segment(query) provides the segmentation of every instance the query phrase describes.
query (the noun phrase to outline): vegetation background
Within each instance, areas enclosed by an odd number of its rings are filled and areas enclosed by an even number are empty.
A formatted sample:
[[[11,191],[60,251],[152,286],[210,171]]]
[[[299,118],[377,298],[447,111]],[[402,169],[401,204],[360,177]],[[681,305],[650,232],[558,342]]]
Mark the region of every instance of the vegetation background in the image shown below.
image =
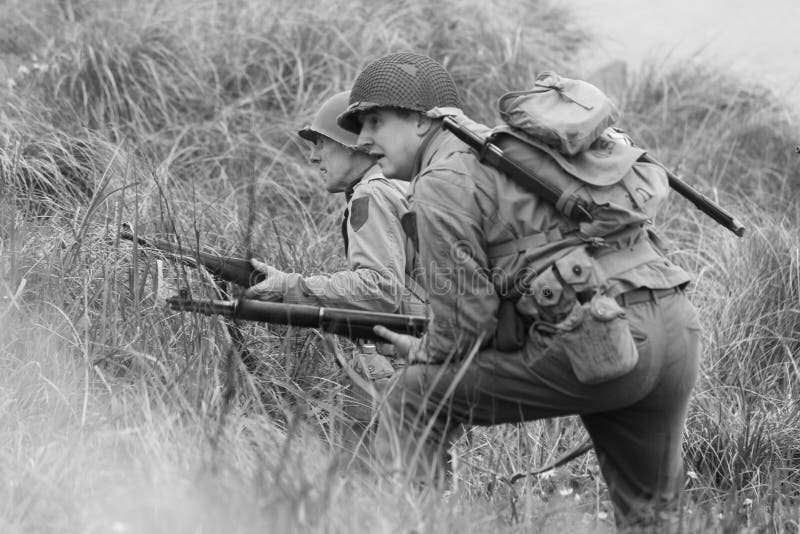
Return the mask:
[[[504,91],[527,87],[537,72],[550,68],[579,78],[578,58],[592,47],[593,36],[571,23],[570,13],[555,3],[463,0],[328,1],[292,0],[0,0],[0,474],[0,531],[79,533],[612,531],[611,507],[591,453],[548,476],[505,484],[501,477],[545,463],[582,439],[581,427],[573,418],[479,429],[457,446],[457,477],[445,495],[400,487],[337,456],[332,422],[341,416],[336,370],[318,333],[243,325],[247,349],[261,358],[259,371],[249,373],[239,360],[227,328],[219,319],[168,312],[163,300],[183,286],[208,297],[216,293],[209,277],[119,239],[119,225],[127,221],[143,236],[180,236],[183,243],[233,255],[260,257],[284,269],[305,273],[327,272],[345,266],[338,231],[342,199],[326,194],[296,132],[329,95],[349,87],[362,65],[389,51],[410,50],[433,55],[450,69],[463,93],[468,115],[495,124],[494,102]],[[670,69],[655,60],[635,72],[595,77],[623,109],[622,125],[641,144],[745,222],[748,232],[739,240],[676,195],[657,221],[671,245],[671,256],[697,276],[689,295],[700,308],[704,325],[705,358],[686,429],[687,486],[683,517],[686,532],[800,532],[800,209],[800,156],[793,151],[800,138],[795,116],[767,90],[707,65],[689,62]]]

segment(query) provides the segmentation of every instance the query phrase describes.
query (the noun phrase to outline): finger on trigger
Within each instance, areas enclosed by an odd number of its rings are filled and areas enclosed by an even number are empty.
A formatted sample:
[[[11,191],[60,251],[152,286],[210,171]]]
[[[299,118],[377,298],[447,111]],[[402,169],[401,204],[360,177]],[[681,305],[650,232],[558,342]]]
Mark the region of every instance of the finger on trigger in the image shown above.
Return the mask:
[[[373,329],[374,332],[385,339],[393,342],[393,332],[384,327],[380,325],[375,325]]]

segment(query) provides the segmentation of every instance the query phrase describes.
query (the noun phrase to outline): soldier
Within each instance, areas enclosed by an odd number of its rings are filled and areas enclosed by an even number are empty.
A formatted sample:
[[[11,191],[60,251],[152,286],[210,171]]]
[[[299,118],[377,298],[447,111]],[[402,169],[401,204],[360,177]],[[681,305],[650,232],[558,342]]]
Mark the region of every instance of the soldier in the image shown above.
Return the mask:
[[[374,158],[357,148],[357,135],[342,129],[336,123],[336,117],[347,108],[349,94],[347,90],[334,95],[321,106],[311,124],[298,132],[299,136],[311,144],[310,160],[324,177],[327,191],[331,193],[345,193],[346,203],[342,225],[342,233],[349,270],[329,274],[304,277],[297,273],[287,273],[255,259],[250,260],[253,266],[267,275],[265,280],[247,290],[245,297],[264,300],[329,307],[351,308],[369,311],[424,315],[425,310],[420,289],[412,277],[412,259],[400,222],[401,217],[407,212],[406,194],[408,183],[385,178]],[[353,368],[379,384],[393,374],[393,347],[389,344],[379,344],[377,353],[372,345],[357,353]],[[363,390],[346,380],[350,386],[350,394],[344,408],[354,420],[352,442],[360,441],[360,434],[371,418],[370,400]]]
[[[578,414],[589,432],[621,526],[650,525],[676,507],[683,480],[681,444],[689,397],[698,373],[700,328],[697,313],[682,291],[691,277],[657,250],[645,226],[626,228],[602,247],[605,296],[626,316],[638,356],[634,367],[618,378],[590,384],[579,380],[561,343],[531,327],[520,350],[498,351],[498,334],[509,322],[498,318],[507,303],[504,285],[521,273],[551,273],[555,262],[587,247],[573,223],[554,208],[492,167],[483,165],[466,145],[442,127],[438,108],[460,108],[460,99],[452,78],[440,64],[427,56],[401,52],[380,57],[364,68],[353,85],[348,110],[337,118],[340,126],[359,135],[359,145],[376,158],[386,177],[411,181],[410,218],[404,229],[415,228],[418,263],[433,319],[422,340],[375,327],[411,364],[394,377],[378,432],[379,454],[414,477],[442,473],[442,455],[458,424],[491,425]],[[572,295],[573,307],[581,304],[566,283],[562,295]],[[525,319],[533,322],[538,312],[533,308]],[[591,350],[593,340],[588,338],[584,346]]]

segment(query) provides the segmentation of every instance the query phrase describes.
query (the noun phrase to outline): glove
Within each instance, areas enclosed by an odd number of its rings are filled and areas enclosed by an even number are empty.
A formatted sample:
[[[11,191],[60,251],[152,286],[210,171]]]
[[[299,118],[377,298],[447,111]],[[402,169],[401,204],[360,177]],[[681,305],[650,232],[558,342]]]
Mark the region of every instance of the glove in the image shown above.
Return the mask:
[[[265,301],[280,302],[287,290],[293,277],[300,276],[293,273],[286,273],[256,259],[251,259],[250,262],[254,269],[266,275],[265,280],[247,289],[244,295],[247,298]]]

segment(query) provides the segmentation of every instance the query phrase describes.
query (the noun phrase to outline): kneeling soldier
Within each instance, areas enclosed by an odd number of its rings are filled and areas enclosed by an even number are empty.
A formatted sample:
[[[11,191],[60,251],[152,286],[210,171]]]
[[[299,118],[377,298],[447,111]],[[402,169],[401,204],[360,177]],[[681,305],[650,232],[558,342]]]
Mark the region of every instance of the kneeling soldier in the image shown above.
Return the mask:
[[[386,178],[375,163],[375,159],[357,148],[357,135],[338,127],[336,117],[347,108],[349,92],[342,92],[333,96],[322,105],[311,124],[297,133],[311,144],[310,160],[324,177],[327,191],[331,193],[345,193],[346,203],[342,225],[342,233],[349,270],[329,274],[304,277],[297,273],[287,273],[254,259],[250,261],[254,267],[267,275],[266,280],[248,289],[246,297],[272,301],[382,312],[424,315],[425,309],[420,290],[412,276],[412,258],[400,221],[408,209],[406,194],[408,183]],[[380,387],[381,382],[387,382],[397,364],[390,344],[379,344],[377,352],[372,344],[356,352],[352,368]],[[345,411],[354,421],[348,445],[354,445],[360,441],[363,430],[372,418],[372,400],[368,393],[346,379],[348,387]]]
[[[682,488],[681,442],[689,398],[698,373],[700,327],[697,314],[681,289],[691,280],[688,274],[658,251],[644,225],[623,228],[598,249],[592,249],[573,223],[550,204],[495,169],[481,163],[475,153],[443,127],[434,108],[460,108],[459,94],[450,75],[439,63],[426,56],[404,53],[383,56],[365,67],[353,84],[348,110],[337,119],[340,126],[359,134],[359,144],[376,158],[386,177],[411,181],[410,217],[416,230],[418,259],[433,318],[422,340],[375,328],[413,363],[397,374],[377,436],[382,456],[393,466],[421,476],[441,476],[442,454],[458,424],[491,425],[578,414],[590,435],[621,526],[654,524],[661,512],[673,510]],[[520,349],[501,351],[495,336],[503,325],[504,285],[525,275],[547,274],[560,283],[570,273],[553,274],[554,266],[579,258],[571,268],[576,274],[588,254],[589,261],[603,263],[596,291],[599,317],[606,311],[626,320],[621,331],[631,343],[620,347],[619,359],[634,355],[633,365],[618,377],[595,383],[578,377],[571,361],[576,355],[553,333],[532,326]],[[573,308],[589,312],[590,302],[579,300],[567,282],[557,293],[571,296]],[[594,325],[579,346],[592,349],[594,331],[605,336],[601,326]],[[533,308],[525,319],[542,322]],[[410,465],[421,452],[426,462]]]

